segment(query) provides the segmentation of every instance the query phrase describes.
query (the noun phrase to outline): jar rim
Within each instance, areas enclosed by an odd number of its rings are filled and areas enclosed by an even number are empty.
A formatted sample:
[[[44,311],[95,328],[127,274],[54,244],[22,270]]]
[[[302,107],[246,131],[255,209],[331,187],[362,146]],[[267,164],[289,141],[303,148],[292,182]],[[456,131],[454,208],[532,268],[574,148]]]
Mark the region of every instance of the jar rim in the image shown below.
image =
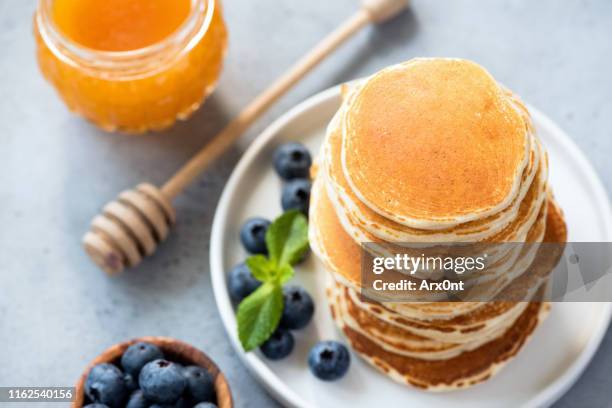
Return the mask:
[[[82,45],[62,33],[53,20],[51,13],[51,7],[54,0],[40,0],[36,16],[36,22],[38,30],[44,42],[54,54],[65,62],[76,66],[97,69],[140,71],[152,62],[161,65],[160,54],[170,54],[165,57],[177,58],[180,54],[187,52],[197,44],[208,30],[212,20],[216,5],[216,0],[191,0],[191,9],[188,16],[171,34],[159,41],[140,48],[119,51],[99,50]]]

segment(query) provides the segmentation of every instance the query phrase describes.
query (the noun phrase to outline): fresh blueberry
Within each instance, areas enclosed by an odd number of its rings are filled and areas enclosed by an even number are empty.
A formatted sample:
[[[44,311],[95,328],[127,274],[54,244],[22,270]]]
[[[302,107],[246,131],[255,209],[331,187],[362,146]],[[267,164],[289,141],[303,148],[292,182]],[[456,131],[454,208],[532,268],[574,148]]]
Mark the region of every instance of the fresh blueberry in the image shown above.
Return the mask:
[[[161,359],[147,363],[142,369],[139,376],[139,383],[146,399],[159,404],[172,404],[176,403],[187,387],[187,381],[182,372],[182,367],[178,364]]]
[[[291,332],[281,329],[277,329],[268,340],[263,343],[260,348],[261,352],[270,360],[277,360],[285,358],[290,354],[294,347],[294,338]]]
[[[134,379],[138,378],[140,371],[144,365],[151,361],[164,358],[163,352],[155,345],[144,342],[138,342],[128,347],[121,358],[121,365],[126,373],[132,375]]]
[[[278,147],[274,153],[273,158],[275,168],[280,177],[285,180],[290,180],[296,178],[307,178],[309,174],[309,170],[312,163],[311,155],[304,145],[296,142],[289,142]]]
[[[240,238],[243,245],[247,251],[253,254],[266,254],[268,253],[265,240],[266,233],[271,223],[266,219],[259,217],[255,217],[247,220],[243,225],[240,232]]]
[[[202,402],[197,404],[192,408],[217,408],[217,405],[213,403],[209,402]]]
[[[308,362],[310,369],[314,375],[320,379],[327,381],[331,381],[336,380],[345,375],[348,370],[350,363],[350,355],[345,345],[335,341],[323,341],[318,343],[309,351]]]
[[[298,286],[292,285],[283,288],[284,306],[279,326],[287,330],[298,330],[303,328],[309,323],[313,316],[314,312],[314,304],[313,300],[306,290]]]
[[[132,392],[138,389],[138,384],[135,378],[130,374],[125,374],[124,377],[124,381],[129,392]]]
[[[309,207],[311,184],[310,180],[306,179],[296,179],[287,183],[283,186],[281,200],[282,209],[286,211],[295,209],[307,215]]]
[[[99,403],[92,403],[82,407],[85,408],[110,408],[107,405]]]
[[[126,408],[148,408],[151,404],[144,396],[143,391],[139,389],[135,391],[131,394],[131,395],[126,406]]]
[[[119,368],[112,364],[105,363],[94,366],[89,373],[85,385],[85,392],[91,401],[101,403],[113,408],[122,407],[128,396],[129,392],[124,381],[123,374]]]
[[[244,262],[235,266],[230,272],[228,282],[228,288],[230,296],[235,302],[239,302],[257,289],[262,283],[254,277],[248,267]]]
[[[197,366],[188,366],[183,369],[183,373],[188,382],[186,394],[193,403],[202,402],[209,402],[214,400],[215,389],[214,386],[214,380],[208,371],[201,367]]]

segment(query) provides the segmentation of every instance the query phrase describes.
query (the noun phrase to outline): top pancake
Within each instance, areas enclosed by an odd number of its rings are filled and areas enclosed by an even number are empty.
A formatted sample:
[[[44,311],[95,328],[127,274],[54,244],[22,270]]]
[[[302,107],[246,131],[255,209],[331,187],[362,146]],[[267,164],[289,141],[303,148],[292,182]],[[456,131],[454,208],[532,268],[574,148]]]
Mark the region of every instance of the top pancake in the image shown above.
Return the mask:
[[[508,95],[482,67],[469,61],[452,59],[416,59],[383,70],[369,78],[350,100],[343,123],[342,165],[346,178],[355,194],[374,211],[398,223],[417,228],[433,229],[444,228],[485,217],[500,211],[509,205],[518,193],[522,175],[529,158],[528,126]]]
[[[344,175],[341,162],[342,132],[340,125],[345,110],[343,105],[329,124],[322,150],[322,167],[326,180],[326,184],[330,198],[334,203],[337,212],[343,212],[362,228],[376,237],[389,242],[472,242],[482,240],[499,232],[515,218],[522,201],[530,190],[539,187],[532,185],[540,164],[541,146],[532,132],[528,138],[530,150],[530,159],[523,173],[519,193],[510,205],[503,210],[487,217],[465,223],[449,228],[431,230],[414,228],[401,224],[382,216],[360,201],[353,192]],[[523,116],[526,123],[530,123],[530,116],[525,112]],[[522,106],[519,100],[512,101],[519,110]]]

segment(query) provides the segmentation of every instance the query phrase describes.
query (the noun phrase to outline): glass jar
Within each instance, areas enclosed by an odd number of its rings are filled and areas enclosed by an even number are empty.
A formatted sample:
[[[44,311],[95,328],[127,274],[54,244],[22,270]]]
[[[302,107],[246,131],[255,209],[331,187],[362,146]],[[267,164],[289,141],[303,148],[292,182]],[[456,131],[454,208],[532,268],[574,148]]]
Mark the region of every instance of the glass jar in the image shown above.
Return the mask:
[[[72,40],[59,29],[54,22],[53,13],[54,0],[40,0],[34,21],[38,63],[44,76],[56,89],[69,108],[107,131],[119,131],[129,133],[137,133],[169,127],[178,119],[185,119],[198,108],[213,89],[219,77],[227,45],[227,32],[218,0],[191,0],[191,8],[185,21],[174,31],[162,40],[140,48],[123,51],[107,51],[88,48]]]

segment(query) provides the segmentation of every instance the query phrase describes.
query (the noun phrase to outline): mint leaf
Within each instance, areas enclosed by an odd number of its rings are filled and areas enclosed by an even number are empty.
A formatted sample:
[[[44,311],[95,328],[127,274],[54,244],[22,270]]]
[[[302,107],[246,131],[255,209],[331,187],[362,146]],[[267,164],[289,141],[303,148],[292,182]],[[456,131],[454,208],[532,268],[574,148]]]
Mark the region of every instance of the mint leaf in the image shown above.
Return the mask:
[[[263,255],[254,255],[247,258],[246,263],[254,277],[261,282],[265,282],[272,281],[276,279],[276,264]]]
[[[282,284],[286,282],[292,278],[294,274],[293,268],[288,264],[284,264],[278,267],[275,262],[262,255],[254,255],[247,258],[246,263],[254,277],[261,282],[274,282]]]
[[[259,288],[240,303],[237,314],[238,332],[240,341],[245,351],[250,351],[256,348],[265,342],[275,330],[279,323],[283,308],[283,296],[281,286],[278,282],[264,282]]]
[[[292,278],[294,274],[294,270],[292,266],[288,264],[284,264],[279,267],[278,271],[278,275],[279,283],[283,284],[288,281]]]
[[[284,307],[283,300],[282,285],[293,277],[294,273],[292,265],[298,262],[308,248],[308,226],[306,217],[298,211],[289,211],[277,218],[270,226],[266,234],[266,244],[270,256],[258,255],[251,256],[245,261],[254,277],[264,283],[257,290],[247,297],[239,304],[237,314],[238,336],[245,351],[253,350],[266,341],[277,328]]]
[[[303,255],[308,248],[308,225],[306,217],[300,212],[295,210],[286,212],[275,220],[270,226],[266,234],[266,243],[268,250],[270,260],[274,261],[278,267],[286,264],[291,265],[295,264]]]

